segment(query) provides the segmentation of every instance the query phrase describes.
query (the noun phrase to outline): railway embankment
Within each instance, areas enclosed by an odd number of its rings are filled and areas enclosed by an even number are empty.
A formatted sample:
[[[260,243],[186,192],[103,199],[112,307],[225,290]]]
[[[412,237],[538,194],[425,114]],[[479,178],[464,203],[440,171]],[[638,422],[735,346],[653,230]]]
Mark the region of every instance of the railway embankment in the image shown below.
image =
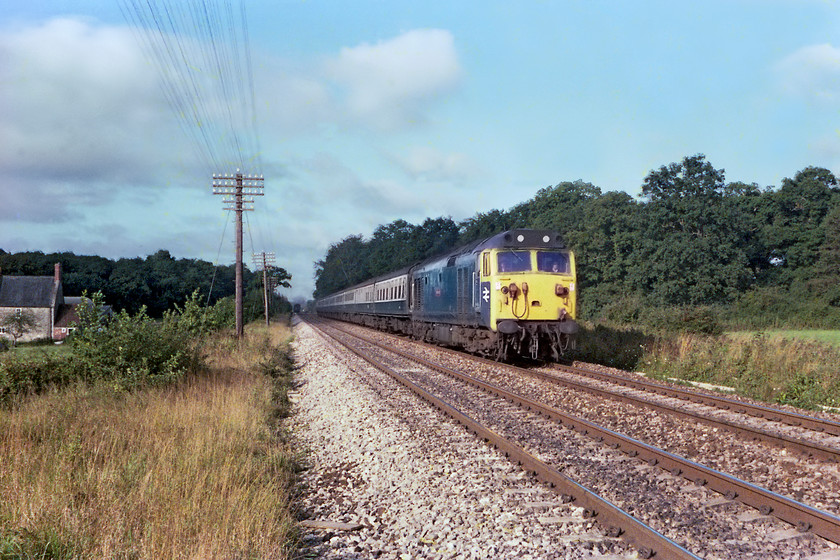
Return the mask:
[[[288,328],[275,323],[269,332],[258,326],[249,329],[243,342],[223,332],[208,336],[202,368],[165,383],[141,381],[126,386],[114,375],[86,382],[53,384],[17,396],[0,408],[0,559],[48,558],[58,560],[105,558],[274,558],[281,560],[294,557],[296,526],[289,513],[289,487],[294,471],[294,454],[278,430],[279,418],[285,415],[284,394],[289,375]]]

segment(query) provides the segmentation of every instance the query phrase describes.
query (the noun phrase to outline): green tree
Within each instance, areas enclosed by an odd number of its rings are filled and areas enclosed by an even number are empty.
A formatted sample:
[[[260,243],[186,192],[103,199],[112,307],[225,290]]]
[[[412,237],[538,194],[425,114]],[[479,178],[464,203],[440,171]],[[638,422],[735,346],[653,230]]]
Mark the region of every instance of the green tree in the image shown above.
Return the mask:
[[[648,295],[656,304],[712,304],[732,301],[750,283],[752,275],[749,269],[749,259],[741,246],[741,238],[733,222],[733,206],[725,204],[725,171],[716,169],[699,154],[650,172],[644,180],[641,196],[646,199],[640,218],[636,265],[630,272],[631,283],[636,291]]]
[[[397,220],[389,224],[378,226],[374,231],[371,239],[367,242],[370,258],[368,265],[369,272],[373,276],[384,274],[409,264],[419,259],[416,245],[413,241],[416,234],[417,227],[403,220]]]
[[[427,218],[420,226],[416,227],[411,242],[413,246],[412,257],[406,264],[439,255],[450,250],[458,245],[460,227],[449,217],[440,217],[438,218]]]
[[[837,178],[827,169],[816,167],[808,167],[796,174],[793,179],[785,178],[780,189],[770,195],[764,218],[763,237],[768,248],[767,260],[772,266],[769,281],[774,284],[787,287],[795,284],[804,285],[812,275],[825,239],[824,221],[829,211],[837,202],[840,192],[837,188]]]
[[[630,270],[637,266],[635,251],[637,245],[636,230],[638,222],[639,205],[625,192],[609,192],[590,200],[579,208],[582,217],[577,230],[566,232],[566,238],[575,252],[581,296],[581,311],[588,317],[598,316],[603,307],[627,295],[629,289],[626,280]]]
[[[18,340],[37,326],[37,321],[34,315],[30,310],[22,309],[6,316],[0,320],[0,326],[5,327],[6,331],[13,339],[13,346],[15,346]]]
[[[512,219],[507,212],[495,209],[485,213],[477,213],[474,217],[466,219],[460,223],[460,232],[459,243],[465,244],[487,238],[510,229]]]
[[[525,203],[517,205],[510,211],[511,221],[511,227],[517,227],[555,230],[565,237],[572,232],[582,230],[585,208],[593,201],[599,198],[602,194],[600,189],[590,183],[579,180],[572,182],[562,182],[553,187],[547,187],[538,191],[533,199]]]
[[[820,249],[820,256],[814,268],[814,275],[810,282],[813,290],[831,306],[840,307],[840,202],[834,204],[827,214],[823,223],[824,241]]]
[[[360,282],[370,277],[368,265],[369,259],[369,248],[363,241],[361,234],[349,236],[338,243],[330,246],[324,259],[315,263],[315,272],[316,286],[314,294],[316,298],[325,296]]]

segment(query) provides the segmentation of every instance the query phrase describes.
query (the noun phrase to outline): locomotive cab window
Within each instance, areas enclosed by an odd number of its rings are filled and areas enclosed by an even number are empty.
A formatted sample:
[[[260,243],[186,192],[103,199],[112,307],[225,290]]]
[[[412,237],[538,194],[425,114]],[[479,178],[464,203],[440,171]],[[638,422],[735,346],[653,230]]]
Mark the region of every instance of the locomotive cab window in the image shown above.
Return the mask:
[[[500,251],[497,255],[497,264],[499,273],[518,272],[525,272],[531,270],[531,258],[529,251]]]
[[[568,274],[570,271],[570,265],[568,255],[562,252],[550,251],[537,251],[537,262],[538,270],[542,272],[548,272],[564,274]]]

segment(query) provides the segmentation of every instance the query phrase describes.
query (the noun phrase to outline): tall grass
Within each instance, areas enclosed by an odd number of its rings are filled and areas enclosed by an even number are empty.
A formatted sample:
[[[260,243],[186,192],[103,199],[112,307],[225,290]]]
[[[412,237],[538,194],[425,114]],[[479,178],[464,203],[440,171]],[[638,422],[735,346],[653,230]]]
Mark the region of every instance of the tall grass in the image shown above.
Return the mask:
[[[152,386],[127,392],[104,382],[87,384],[28,397],[0,413],[0,558],[114,558],[118,559],[171,558],[289,558],[295,541],[294,522],[290,515],[288,489],[294,466],[292,453],[277,432],[279,386],[286,377],[270,364],[280,364],[288,353],[289,330],[275,325],[270,331],[250,333],[243,345],[218,334],[208,347],[216,348],[206,356],[207,370],[169,386]]]
[[[734,387],[738,393],[765,401],[810,408],[840,405],[840,371],[836,368],[840,360],[840,349],[830,345],[811,341],[768,336],[759,332],[751,337],[731,336],[707,337],[689,334],[683,334],[659,339],[649,347],[639,367],[659,377],[673,377]]]

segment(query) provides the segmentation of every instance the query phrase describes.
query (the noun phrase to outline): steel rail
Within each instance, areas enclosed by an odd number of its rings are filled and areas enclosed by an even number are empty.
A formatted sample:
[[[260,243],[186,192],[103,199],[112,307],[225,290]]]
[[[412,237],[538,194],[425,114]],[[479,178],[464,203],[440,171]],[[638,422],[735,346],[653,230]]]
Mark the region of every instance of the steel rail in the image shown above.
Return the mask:
[[[782,423],[796,427],[800,427],[827,434],[840,436],[840,422],[806,415],[769,406],[749,403],[727,397],[670,386],[648,380],[636,379],[620,375],[615,375],[599,372],[578,366],[569,366],[558,364],[553,364],[553,368],[568,373],[592,378],[601,381],[616,384],[643,391],[656,393],[679,399],[735,412]]]
[[[451,417],[487,443],[505,453],[506,457],[518,463],[526,472],[531,473],[539,480],[545,483],[567,503],[573,502],[584,508],[584,515],[601,525],[608,536],[621,538],[637,550],[641,558],[656,558],[682,560],[700,560],[700,558],[631,515],[527,452],[521,447],[489,429],[448,403],[432,394],[376,359],[366,354],[337,338],[331,337],[352,353],[393,378],[433,406]],[[325,336],[327,335],[320,326],[309,323]],[[368,342],[362,337],[357,337],[339,329],[343,334]]]
[[[810,457],[815,457],[834,462],[840,461],[840,449],[783,434],[773,433],[762,429],[723,419],[715,418],[667,404],[653,402],[630,395],[623,394],[566,379],[559,378],[549,374],[542,372],[516,368],[516,372],[523,372],[553,384],[590,393],[594,395],[644,407],[667,413],[679,417],[686,417],[703,424],[724,429],[732,432],[746,439],[761,441],[780,447],[791,449]]]
[[[771,515],[794,526],[803,533],[809,531],[834,543],[840,544],[840,517],[815,508],[677,455],[658,448],[546,405],[508,391],[495,385],[456,371],[405,351],[385,346],[368,338],[338,329],[348,335],[470,384],[488,393],[493,394],[525,409],[544,416],[598,441],[645,461],[652,466],[658,466],[676,476],[681,476],[701,486],[706,485],[731,500],[736,500],[757,510],[764,515]]]
[[[483,363],[496,368],[506,369],[514,373],[532,377],[570,389],[589,393],[596,396],[648,408],[679,417],[689,418],[700,423],[732,432],[748,440],[761,441],[779,447],[791,449],[804,455],[834,462],[840,462],[840,449],[798,438],[771,432],[739,423],[711,417],[695,412],[681,409],[675,406],[659,403],[597,387],[584,383],[558,377],[545,372],[518,367],[448,349],[435,346],[436,350]],[[729,399],[734,404],[730,407],[737,412],[741,412],[740,408],[745,408],[746,403]],[[799,415],[805,418],[811,418],[810,425],[823,422],[821,419]],[[600,379],[615,384],[625,385],[613,379]],[[765,407],[770,411],[785,412],[769,407]],[[829,431],[830,420],[823,430]],[[690,391],[684,391],[690,395],[700,395]],[[597,374],[606,378],[611,376],[604,374]],[[395,338],[400,338],[387,333],[382,333]],[[635,388],[645,390],[643,385]],[[789,424],[794,425],[796,421],[790,421]],[[803,420],[801,426],[807,427]],[[714,399],[710,395],[705,398]],[[775,420],[773,416],[767,420]],[[658,387],[665,386],[654,384]]]

